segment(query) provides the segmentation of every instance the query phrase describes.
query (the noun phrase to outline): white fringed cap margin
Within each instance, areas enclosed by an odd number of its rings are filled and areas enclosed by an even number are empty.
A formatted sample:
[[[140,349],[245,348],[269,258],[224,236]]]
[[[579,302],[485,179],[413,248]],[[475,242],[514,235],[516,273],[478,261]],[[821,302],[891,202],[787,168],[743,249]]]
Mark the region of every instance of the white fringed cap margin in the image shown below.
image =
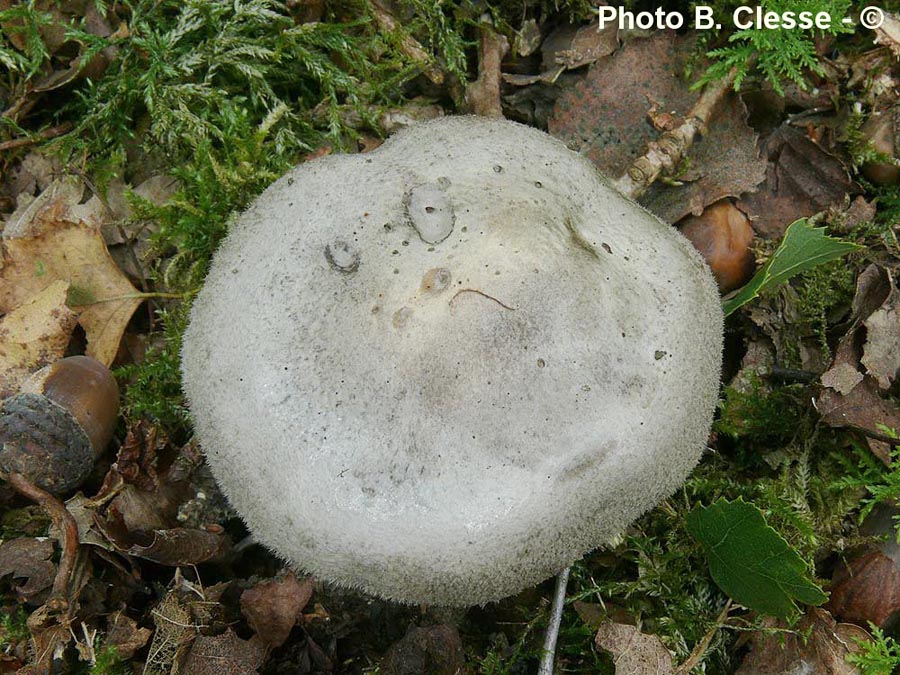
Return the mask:
[[[539,130],[501,120],[453,117],[415,125],[368,154],[331,156],[301,164],[268,188],[239,219],[217,253],[183,339],[183,381],[198,436],[217,481],[258,540],[292,564],[323,579],[398,601],[468,606],[497,600],[543,580],[610,539],[677,488],[700,459],[718,394],[723,318],[714,280],[700,257],[679,233],[615,191],[589,162]]]

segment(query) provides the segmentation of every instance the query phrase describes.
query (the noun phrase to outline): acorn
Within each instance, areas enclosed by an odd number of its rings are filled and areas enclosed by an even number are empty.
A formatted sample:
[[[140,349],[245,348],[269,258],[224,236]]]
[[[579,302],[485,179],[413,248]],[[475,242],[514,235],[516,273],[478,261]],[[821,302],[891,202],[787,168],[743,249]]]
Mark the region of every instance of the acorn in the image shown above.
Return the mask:
[[[709,206],[698,216],[688,216],[681,221],[681,232],[701,254],[713,272],[721,293],[725,294],[741,286],[751,278],[755,270],[755,258],[751,248],[754,237],[754,232],[748,217],[728,200],[722,200]]]
[[[5,400],[0,407],[0,473],[20,473],[33,484],[55,495],[67,494],[79,487],[91,472],[95,460],[102,454],[113,435],[118,412],[119,390],[112,373],[101,363],[87,356],[72,356],[60,360],[34,373],[25,383],[17,394]]]
[[[862,127],[863,137],[871,142],[873,148],[876,152],[896,159],[895,126],[896,108],[885,111],[873,113]],[[900,166],[894,163],[886,162],[870,162],[862,166],[862,173],[868,180],[877,185],[894,185],[900,182]]]

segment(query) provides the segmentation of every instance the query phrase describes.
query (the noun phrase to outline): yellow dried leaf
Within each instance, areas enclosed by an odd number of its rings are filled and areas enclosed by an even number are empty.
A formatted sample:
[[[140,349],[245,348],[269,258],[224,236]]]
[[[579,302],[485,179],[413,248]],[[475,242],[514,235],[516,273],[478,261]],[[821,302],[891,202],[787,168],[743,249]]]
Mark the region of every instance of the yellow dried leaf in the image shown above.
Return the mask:
[[[0,319],[0,398],[12,395],[32,372],[62,357],[77,321],[77,315],[65,305],[69,286],[67,281],[57,280]]]
[[[0,312],[9,312],[56,281],[65,281],[70,288],[69,304],[78,314],[78,321],[84,329],[88,340],[87,354],[107,365],[111,364],[116,354],[124,330],[133,313],[142,301],[139,293],[122,273],[109,255],[102,237],[98,230],[81,225],[65,223],[36,236],[10,239],[3,242],[2,263],[0,270]]]

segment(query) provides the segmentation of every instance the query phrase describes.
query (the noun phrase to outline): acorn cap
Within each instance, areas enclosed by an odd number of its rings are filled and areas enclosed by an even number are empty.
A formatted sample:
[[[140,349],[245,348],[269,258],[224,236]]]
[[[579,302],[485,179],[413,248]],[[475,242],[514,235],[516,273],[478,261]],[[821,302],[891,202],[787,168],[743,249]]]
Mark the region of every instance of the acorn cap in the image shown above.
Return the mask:
[[[0,470],[5,474],[14,472],[22,474],[25,478],[39,487],[53,494],[65,494],[77,489],[91,472],[95,456],[89,437],[73,416],[61,406],[38,394],[20,393],[4,400],[0,408]]]
[[[301,165],[271,186],[236,223],[215,257],[183,341],[183,383],[195,421],[195,430],[218,482],[261,543],[320,578],[402,601],[464,606],[499,599],[543,580],[614,536],[679,486],[703,452],[718,394],[723,318],[715,282],[698,253],[678,232],[618,193],[586,160],[543,132],[511,122],[472,117],[453,117],[415,125],[366,155],[331,156]]]

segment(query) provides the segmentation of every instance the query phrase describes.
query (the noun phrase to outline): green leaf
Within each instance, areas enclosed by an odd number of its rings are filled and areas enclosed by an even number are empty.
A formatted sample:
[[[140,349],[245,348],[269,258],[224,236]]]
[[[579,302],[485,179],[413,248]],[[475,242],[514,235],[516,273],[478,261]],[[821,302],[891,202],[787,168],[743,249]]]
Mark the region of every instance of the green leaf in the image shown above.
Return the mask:
[[[829,597],[809,577],[806,565],[800,555],[766,522],[762,513],[756,506],[741,499],[731,502],[722,498],[709,507],[697,506],[686,517],[687,530],[702,545],[708,556],[711,576],[718,586],[737,603],[765,614],[786,618],[796,613],[795,600],[812,605],[821,605]]]
[[[862,248],[858,245],[827,236],[823,228],[815,228],[805,219],[800,219],[789,225],[781,243],[767,264],[758,271],[751,280],[734,295],[723,302],[723,310],[726,317],[756,297],[760,292],[776,287],[798,274],[808,271],[817,266],[837,259],[850,252]]]

